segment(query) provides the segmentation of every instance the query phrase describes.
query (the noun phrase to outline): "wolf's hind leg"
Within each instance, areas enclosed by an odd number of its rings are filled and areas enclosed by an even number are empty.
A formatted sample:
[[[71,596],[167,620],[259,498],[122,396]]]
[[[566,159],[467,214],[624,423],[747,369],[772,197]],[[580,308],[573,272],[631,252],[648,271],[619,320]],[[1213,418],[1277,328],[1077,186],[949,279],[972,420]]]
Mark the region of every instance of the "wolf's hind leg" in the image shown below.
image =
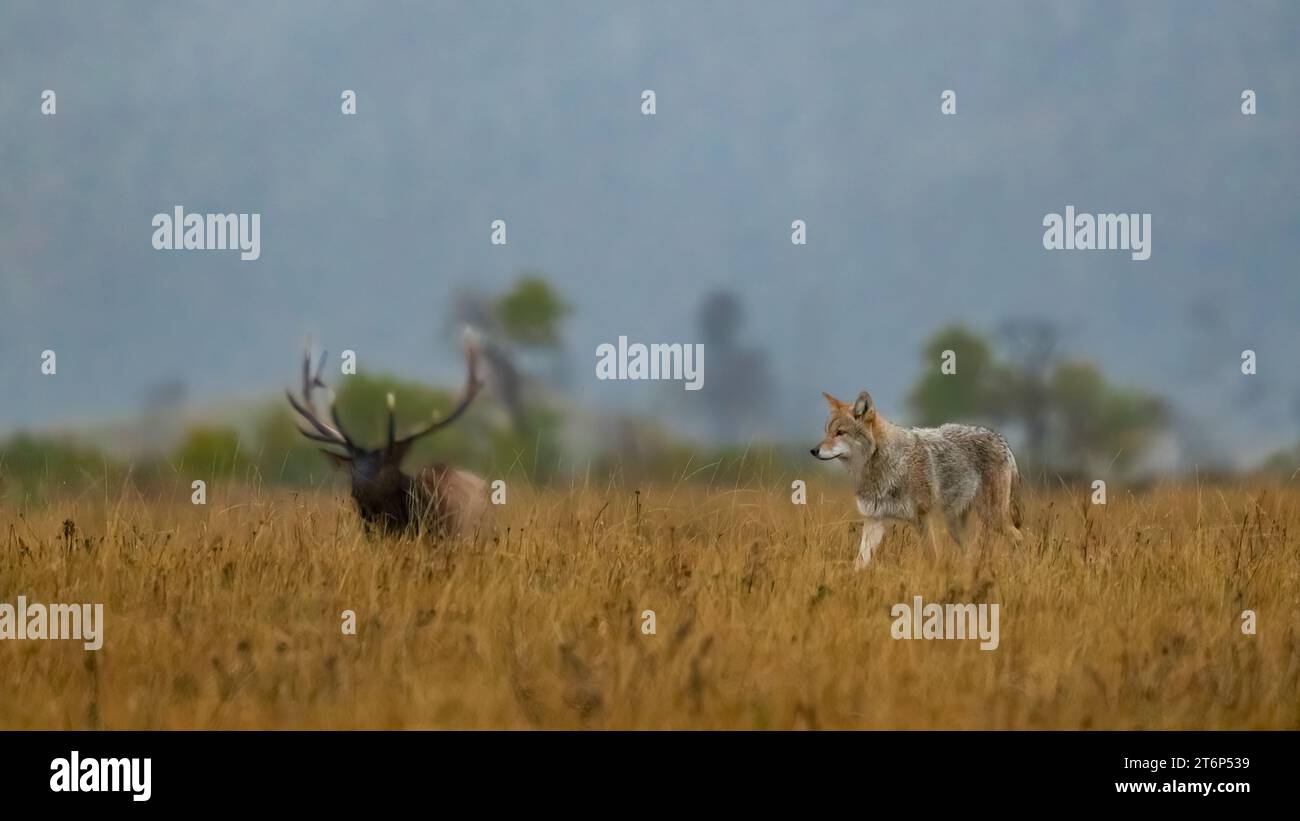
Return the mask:
[[[1018,526],[1020,517],[1018,493],[1018,478],[1013,469],[1007,470],[994,481],[987,484],[980,513],[985,539],[996,536],[1004,537],[1015,546],[1019,546],[1023,540],[1023,536]]]
[[[1000,489],[998,504],[993,511],[996,522],[1003,535],[1010,539],[1013,546],[1018,547],[1023,544],[1023,535],[1020,529],[1022,522],[1022,515],[1020,498],[1019,477],[1014,471],[1009,471]]]
[[[1012,523],[1011,519],[1007,518],[1002,528],[1003,532],[1011,541],[1013,546],[1020,547],[1024,541],[1024,536],[1022,531]]]

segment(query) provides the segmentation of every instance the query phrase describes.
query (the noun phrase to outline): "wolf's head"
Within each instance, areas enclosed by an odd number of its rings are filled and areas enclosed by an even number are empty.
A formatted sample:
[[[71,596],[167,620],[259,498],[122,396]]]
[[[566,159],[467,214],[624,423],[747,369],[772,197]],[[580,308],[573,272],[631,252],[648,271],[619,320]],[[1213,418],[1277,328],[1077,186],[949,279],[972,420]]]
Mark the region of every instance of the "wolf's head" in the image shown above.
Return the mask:
[[[857,460],[865,461],[873,455],[876,449],[876,428],[877,416],[874,404],[868,392],[863,390],[853,403],[844,403],[828,393],[822,393],[830,405],[830,413],[825,430],[825,438],[810,451],[812,455],[824,461],[843,460],[850,462]]]

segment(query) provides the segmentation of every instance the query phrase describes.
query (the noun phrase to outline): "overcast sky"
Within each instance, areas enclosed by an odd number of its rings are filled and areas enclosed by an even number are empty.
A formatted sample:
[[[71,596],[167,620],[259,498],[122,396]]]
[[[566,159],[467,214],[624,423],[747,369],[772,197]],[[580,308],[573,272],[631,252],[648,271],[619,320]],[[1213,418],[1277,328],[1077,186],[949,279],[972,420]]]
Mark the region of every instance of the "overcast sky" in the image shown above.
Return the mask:
[[[451,384],[460,379],[455,349],[440,335],[447,301],[459,287],[503,288],[525,269],[542,270],[575,307],[567,330],[573,389],[582,403],[635,407],[664,387],[595,381],[595,347],[622,334],[644,342],[699,342],[695,307],[709,290],[728,287],[742,296],[750,318],[741,335],[772,359],[772,433],[807,437],[823,422],[822,389],[846,395],[868,387],[883,411],[901,417],[925,336],[955,320],[989,331],[1006,317],[1034,315],[1060,322],[1069,352],[1096,360],[1115,380],[1164,393],[1215,447],[1243,459],[1300,438],[1300,279],[1297,275],[1300,95],[1300,5],[1293,3],[757,3],[109,3],[5,2],[0,17],[0,429],[73,425],[134,414],[150,387],[180,378],[196,405],[273,392],[291,379],[307,331],[334,350],[356,349],[363,366]],[[261,213],[261,257],[153,250],[151,218],[179,204],[189,211]],[[1140,263],[1121,252],[1044,251],[1042,218],[1065,209],[1152,213],[1152,258]],[[1259,374],[1240,375],[1242,349],[1258,351]],[[58,375],[41,376],[40,351],[57,350]],[[507,220],[508,245],[490,245],[489,223]],[[341,90],[357,91],[358,115],[340,114]],[[791,220],[807,221],[808,245],[790,244]],[[57,115],[41,116],[41,90],[57,91]],[[957,116],[939,114],[942,90],[957,92]],[[1242,89],[1257,92],[1258,115],[1240,113]],[[641,90],[657,92],[657,114],[641,115]]]

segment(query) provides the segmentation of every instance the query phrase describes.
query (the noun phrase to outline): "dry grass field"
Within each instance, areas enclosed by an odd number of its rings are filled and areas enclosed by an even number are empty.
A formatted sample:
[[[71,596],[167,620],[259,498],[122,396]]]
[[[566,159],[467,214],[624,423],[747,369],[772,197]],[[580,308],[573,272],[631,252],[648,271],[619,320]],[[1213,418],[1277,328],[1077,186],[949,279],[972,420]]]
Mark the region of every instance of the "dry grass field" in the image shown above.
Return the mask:
[[[73,641],[0,641],[0,728],[1300,728],[1300,489],[1170,486],[1132,495],[1113,488],[1108,506],[1091,507],[1086,490],[1029,493],[1025,547],[988,544],[963,555],[944,535],[936,558],[914,532],[891,530],[870,569],[852,572],[858,529],[846,487],[831,482],[810,488],[807,506],[792,505],[788,488],[714,490],[694,484],[536,491],[514,484],[490,534],[436,547],[410,540],[366,540],[344,495],[213,486],[206,507],[191,506],[186,487],[169,503],[104,493],[22,510],[0,507],[0,601],[103,602],[106,640],[97,653]],[[982,652],[974,641],[901,641],[890,638],[891,606],[919,594],[928,602],[999,602],[1001,646]],[[1258,613],[1258,634],[1242,635],[1241,612]],[[357,613],[357,635],[342,635],[343,610]],[[644,610],[655,611],[656,634],[642,633]]]

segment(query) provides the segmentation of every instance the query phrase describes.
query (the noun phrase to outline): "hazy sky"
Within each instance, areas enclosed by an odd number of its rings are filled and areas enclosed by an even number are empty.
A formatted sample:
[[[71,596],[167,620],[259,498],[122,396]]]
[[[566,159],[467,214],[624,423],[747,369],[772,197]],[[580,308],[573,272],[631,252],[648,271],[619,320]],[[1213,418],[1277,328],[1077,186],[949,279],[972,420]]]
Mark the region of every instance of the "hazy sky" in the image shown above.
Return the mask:
[[[952,320],[988,330],[1008,316],[1043,315],[1063,325],[1068,351],[1094,359],[1116,380],[1164,393],[1215,449],[1245,459],[1300,436],[1297,185],[1300,181],[1300,4],[1280,3],[583,3],[491,2],[430,4],[6,2],[0,10],[0,428],[53,427],[134,414],[149,387],[181,377],[197,405],[272,392],[292,379],[302,338],[310,331],[333,350],[356,349],[363,366],[451,384],[460,378],[455,350],[441,335],[447,301],[460,286],[503,287],[525,269],[543,270],[574,305],[567,341],[579,401],[634,407],[664,386],[595,381],[595,347],[622,334],[644,342],[698,342],[695,310],[704,293],[726,286],[742,295],[750,317],[742,335],[771,355],[774,432],[815,436],[825,409],[818,392],[871,390],[883,412],[901,416],[925,336]],[[243,262],[235,252],[167,252],[151,248],[151,217],[181,204],[189,211],[261,213],[261,259]],[[1042,218],[1065,209],[1152,213],[1152,257],[1043,250]],[[1259,375],[1240,375],[1242,349],[1258,351]],[[489,244],[489,223],[507,220],[508,246]],[[57,350],[58,376],[40,375],[40,352]],[[357,91],[358,115],[340,114],[341,90]],[[790,244],[791,220],[807,221],[808,245]],[[942,90],[957,91],[957,116],[939,114]],[[57,115],[40,115],[41,90],[57,91]],[[1257,92],[1258,115],[1242,116],[1240,93]],[[641,90],[656,90],[657,114],[641,115]]]

